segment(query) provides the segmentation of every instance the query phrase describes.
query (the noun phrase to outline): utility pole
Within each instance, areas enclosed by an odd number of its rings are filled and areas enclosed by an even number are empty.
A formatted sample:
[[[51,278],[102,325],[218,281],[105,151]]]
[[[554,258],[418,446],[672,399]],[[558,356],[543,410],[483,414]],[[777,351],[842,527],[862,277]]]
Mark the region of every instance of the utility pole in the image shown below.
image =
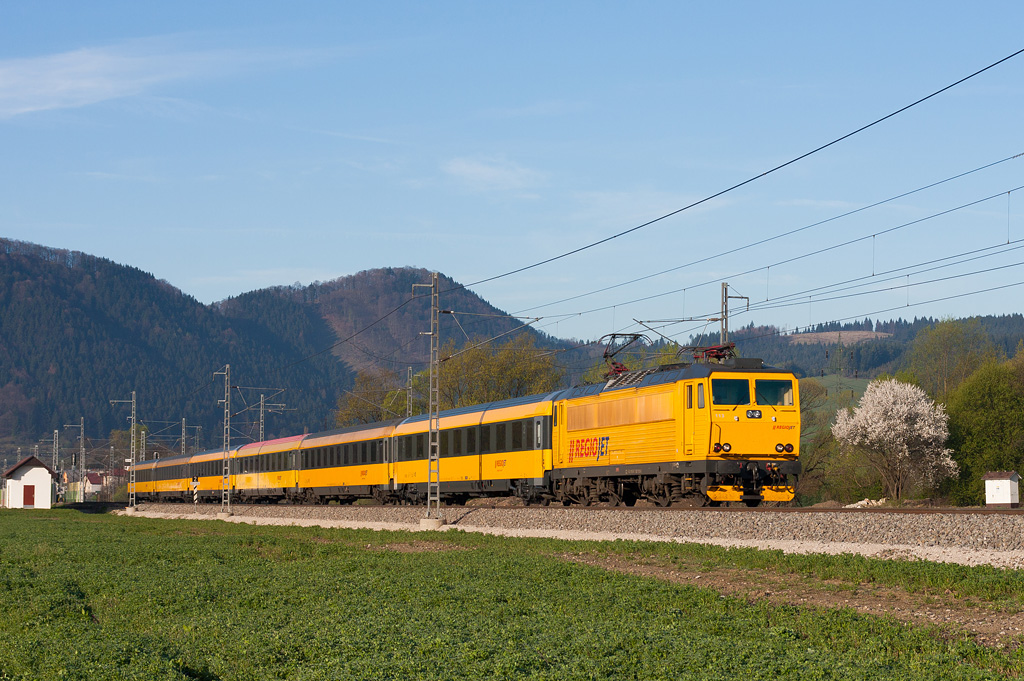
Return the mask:
[[[720,344],[723,345],[728,344],[728,336],[729,326],[728,328],[729,299],[743,299],[747,301],[747,309],[749,312],[749,298],[745,296],[729,295],[729,287],[727,282],[722,282],[721,319]]]
[[[185,418],[182,418],[181,448],[181,452],[182,456],[186,456],[186,436],[187,438],[186,422]]]
[[[144,429],[140,434],[140,461],[146,461],[146,432]]]
[[[413,370],[411,366],[407,369],[407,418],[412,416],[412,392]]]
[[[53,456],[52,460],[53,464],[53,469],[56,473],[58,471],[59,461],[59,431],[54,429],[53,436]]]
[[[79,459],[80,473],[79,477],[81,482],[82,501],[85,501],[86,464],[85,463],[86,454],[84,434],[84,416],[81,417],[79,426],[80,430],[80,452]]]
[[[129,465],[129,508],[134,509],[136,505],[136,443],[135,439],[136,421],[136,391],[132,391],[131,400],[110,400],[111,405],[119,403],[131,403],[130,430],[130,458],[125,460]]]
[[[225,395],[222,401],[224,408],[223,439],[222,470],[222,482],[221,509],[220,516],[230,516],[230,460],[229,456],[230,446],[230,393],[231,389],[230,380],[230,365],[226,364],[221,371],[214,372],[214,376],[224,375]]]
[[[85,502],[85,452],[84,429],[84,417],[80,417],[80,424],[65,424],[64,428],[72,428],[76,427],[80,429],[80,448],[78,460],[78,474],[80,489],[79,502]]]
[[[439,437],[439,297],[437,272],[432,272],[431,291],[431,330],[420,335],[430,335],[430,378],[428,403],[429,407],[429,438],[426,524],[421,521],[421,525],[436,527],[444,523],[440,508],[440,483],[439,464],[440,460]],[[417,287],[427,288],[426,284],[413,284],[413,293]]]
[[[265,395],[261,392],[260,399],[259,422],[259,441],[263,443],[265,436],[265,413],[284,413],[280,410],[285,410],[286,404],[282,403],[276,403],[270,404],[265,402]],[[283,390],[275,394],[280,394]]]

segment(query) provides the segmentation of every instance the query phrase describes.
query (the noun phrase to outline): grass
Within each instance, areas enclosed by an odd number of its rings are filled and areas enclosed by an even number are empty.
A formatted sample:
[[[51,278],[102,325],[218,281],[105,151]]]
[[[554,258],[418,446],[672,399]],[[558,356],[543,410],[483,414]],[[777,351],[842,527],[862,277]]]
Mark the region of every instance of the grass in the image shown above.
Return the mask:
[[[772,554],[721,549],[693,555],[691,547],[626,543],[560,543],[550,540],[516,540],[458,533],[424,534],[237,525],[210,521],[168,521],[55,511],[0,511],[0,679],[446,679],[507,678],[562,679],[988,679],[1024,672],[1024,656],[933,635],[937,632],[837,609],[823,612],[722,597],[714,591],[631,576],[561,560],[555,555],[569,551],[642,552],[657,559],[753,565],[764,559],[769,569],[826,570],[822,565],[789,563]],[[992,573],[968,569],[953,581],[1020,595],[1016,572]],[[889,574],[878,567],[837,558],[821,577],[842,579]],[[912,571],[899,578],[912,585],[923,580]]]

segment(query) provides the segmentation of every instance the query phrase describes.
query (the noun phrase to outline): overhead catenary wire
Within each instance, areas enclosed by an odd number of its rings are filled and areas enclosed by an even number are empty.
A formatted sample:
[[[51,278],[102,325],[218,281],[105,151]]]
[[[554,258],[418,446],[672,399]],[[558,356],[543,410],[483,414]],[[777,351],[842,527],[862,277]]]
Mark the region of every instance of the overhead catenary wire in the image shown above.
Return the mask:
[[[1001,244],[911,265],[880,272],[876,274],[794,292],[778,296],[770,301],[766,300],[751,304],[750,312],[771,308],[776,304],[799,298],[806,297],[810,294],[825,295],[890,281],[907,276],[906,270],[923,267],[908,274],[913,276],[1011,252],[1024,248],[1024,238],[1005,244]],[[924,266],[955,259],[962,259],[930,267]],[[886,275],[901,272],[898,276],[886,277]],[[815,297],[815,302],[824,299]],[[804,299],[800,304],[807,304]]]
[[[885,199],[800,227],[796,228],[676,266],[629,280],[572,296],[548,303],[518,310],[516,314],[529,312],[605,292],[661,276],[720,258],[731,255],[818,227],[889,203],[996,166],[1009,161],[1024,157],[1024,151],[1004,158]]]
[[[626,301],[617,302],[569,314],[569,316],[581,316],[648,301],[716,283],[726,279],[747,275],[814,256],[867,240],[879,235],[890,233],[965,209],[1001,196],[1006,192],[1001,192],[920,218],[873,233],[814,250],[806,253],[727,275],[682,287],[643,296]],[[1024,189],[1023,185],[1009,191]],[[704,314],[696,316],[708,316]],[[554,317],[559,315],[548,315]]]
[[[961,210],[965,209],[1002,196],[1004,193],[1008,195],[1023,188],[1024,186],[1019,186],[1005,192],[1004,191],[953,207],[927,216],[866,235],[796,256],[728,275],[723,278],[730,278],[743,276],[800,260],[834,250],[870,239],[874,240],[877,236],[893,232]],[[1002,159],[930,184],[869,205],[856,210],[847,212],[810,225],[793,230],[741,247],[734,249],[669,270],[663,272],[672,271],[716,257],[727,255],[746,248],[799,232],[812,227],[829,222],[852,214],[941,184],[998,164],[1024,156],[1024,154],[1016,154]],[[718,278],[710,280],[630,300],[581,311],[551,315],[546,318],[553,320],[540,328],[546,328],[559,321],[567,318],[580,316],[609,310],[683,292],[718,282]],[[799,294],[786,294],[782,296],[776,296],[776,301],[794,296]],[[396,363],[410,363],[391,360],[377,356],[378,359],[385,361],[396,361]],[[590,295],[587,293],[564,300],[570,300]],[[549,306],[556,303],[551,303],[544,305],[527,309],[536,309]],[[621,286],[619,285],[597,290],[602,291]],[[519,318],[516,314],[507,316]],[[463,328],[463,332],[468,338],[468,334]],[[834,285],[830,285],[821,288],[828,288]],[[412,341],[401,348],[407,347]],[[640,279],[649,278],[655,274]],[[753,309],[756,304],[750,305]],[[756,309],[761,309],[759,304]]]
[[[955,87],[1015,57],[1024,52],[1022,48],[935,91],[856,129],[747,179],[661,216],[593,242],[534,263],[466,284],[460,284],[441,291],[447,293],[490,282],[545,265],[622,237],[708,202],[783,169],[898,115]],[[418,297],[414,295],[408,300],[399,305],[389,312],[343,339],[317,352],[302,358],[282,368],[286,370],[327,352],[347,342],[380,323],[400,310]]]
[[[442,293],[486,283],[526,271],[565,258],[627,235],[708,202],[783,169],[898,115],[963,83],[1015,57],[1024,52],[1022,48],[968,75],[871,122],[800,155],[740,182],[668,213],[638,225],[585,245],[513,270],[448,289]]]

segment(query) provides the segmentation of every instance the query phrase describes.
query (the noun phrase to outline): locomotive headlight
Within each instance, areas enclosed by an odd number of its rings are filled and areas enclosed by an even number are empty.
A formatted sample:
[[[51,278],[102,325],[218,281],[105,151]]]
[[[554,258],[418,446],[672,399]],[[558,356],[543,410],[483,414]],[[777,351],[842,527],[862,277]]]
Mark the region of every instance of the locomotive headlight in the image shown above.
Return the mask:
[[[786,444],[785,446],[785,450],[787,453],[791,453],[795,450],[792,444]]]
[[[722,449],[722,445],[719,443],[715,443],[713,447],[713,452],[718,453],[723,450]]]
[[[780,443],[775,446],[775,449],[777,453],[781,453],[785,451],[785,446],[781,443]]]
[[[727,453],[731,451],[731,444],[725,442],[722,446],[723,451]]]

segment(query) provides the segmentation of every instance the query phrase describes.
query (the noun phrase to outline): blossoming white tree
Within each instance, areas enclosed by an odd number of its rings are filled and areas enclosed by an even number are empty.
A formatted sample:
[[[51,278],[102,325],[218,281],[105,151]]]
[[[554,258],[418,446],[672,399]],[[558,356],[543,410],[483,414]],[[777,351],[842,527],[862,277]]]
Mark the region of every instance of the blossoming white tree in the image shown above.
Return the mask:
[[[944,446],[948,436],[947,415],[941,405],[936,405],[920,387],[894,380],[873,381],[869,384],[857,407],[852,410],[838,410],[832,433],[844,446],[857,448],[882,478],[887,496],[900,499],[916,484],[933,485],[958,472],[958,466],[951,456],[951,451]]]

